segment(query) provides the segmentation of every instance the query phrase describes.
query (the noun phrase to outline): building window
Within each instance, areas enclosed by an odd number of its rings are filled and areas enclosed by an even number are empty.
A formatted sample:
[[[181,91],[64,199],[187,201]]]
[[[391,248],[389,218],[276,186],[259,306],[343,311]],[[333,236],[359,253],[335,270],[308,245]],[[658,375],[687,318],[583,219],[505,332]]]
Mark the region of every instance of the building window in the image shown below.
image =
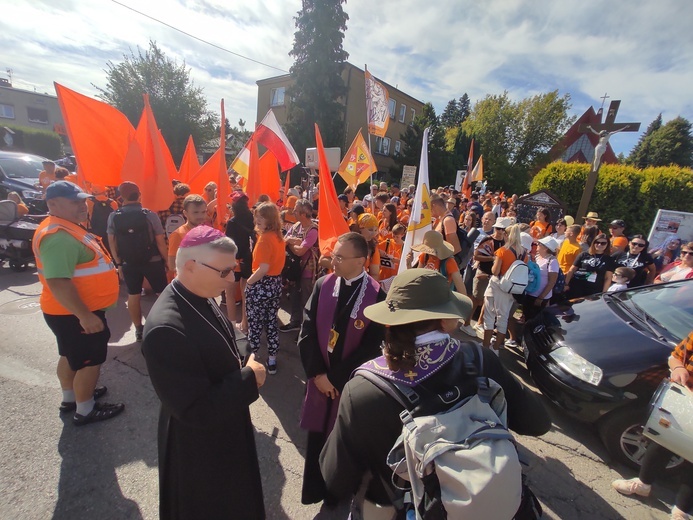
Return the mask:
[[[389,102],[389,114],[391,119],[393,119],[395,118],[396,106],[396,102],[394,99],[390,99]]]
[[[45,109],[35,108],[31,107],[27,107],[28,120],[33,123],[48,124],[48,111]]]
[[[411,119],[410,124],[413,124],[414,120],[416,116],[416,112],[414,108],[411,108]]]
[[[395,144],[394,153],[395,157],[401,154],[401,142],[398,140],[396,140]]]
[[[380,137],[376,137],[375,146],[375,152],[382,155],[389,155],[390,148],[390,144],[391,140],[387,137],[382,138]]]
[[[0,104],[0,117],[3,118],[15,119],[15,115],[14,106],[5,104]]]
[[[270,104],[272,107],[279,106],[283,106],[285,103],[285,87],[275,88],[271,89],[271,100]]]
[[[407,108],[406,105],[402,104],[400,105],[399,118],[399,122],[404,123],[407,110],[405,109]]]

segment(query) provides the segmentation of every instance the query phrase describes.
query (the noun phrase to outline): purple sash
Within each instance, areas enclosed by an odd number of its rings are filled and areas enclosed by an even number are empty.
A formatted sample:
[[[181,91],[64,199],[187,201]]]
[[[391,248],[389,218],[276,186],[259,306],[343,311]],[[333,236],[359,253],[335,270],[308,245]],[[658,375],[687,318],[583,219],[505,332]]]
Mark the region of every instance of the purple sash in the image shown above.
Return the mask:
[[[307,430],[317,432],[324,432],[327,436],[332,429],[336,420],[339,402],[339,397],[333,400],[321,393],[315,384],[314,379],[310,378],[307,384],[307,389],[301,413],[300,427]],[[327,349],[330,328],[335,315],[338,299],[332,295],[338,278],[335,274],[330,274],[325,279],[320,291],[316,320],[316,325],[318,342],[323,359],[329,370],[330,364]],[[380,287],[377,281],[367,275],[364,283],[368,284],[362,301],[354,318],[350,317],[345,333],[342,359],[348,358],[359,346],[364,333],[370,322],[363,314],[363,310],[368,306],[376,303]]]

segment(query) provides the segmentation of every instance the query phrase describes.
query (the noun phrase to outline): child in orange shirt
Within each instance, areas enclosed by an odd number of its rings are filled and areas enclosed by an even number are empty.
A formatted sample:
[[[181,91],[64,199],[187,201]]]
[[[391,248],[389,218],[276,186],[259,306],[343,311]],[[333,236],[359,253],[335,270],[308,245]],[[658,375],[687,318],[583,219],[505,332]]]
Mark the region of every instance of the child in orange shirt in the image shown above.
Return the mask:
[[[379,248],[381,262],[380,263],[380,276],[381,280],[386,280],[397,275],[400,263],[404,243],[403,238],[406,232],[406,228],[400,224],[396,224],[392,229],[392,233],[393,237],[380,241]]]

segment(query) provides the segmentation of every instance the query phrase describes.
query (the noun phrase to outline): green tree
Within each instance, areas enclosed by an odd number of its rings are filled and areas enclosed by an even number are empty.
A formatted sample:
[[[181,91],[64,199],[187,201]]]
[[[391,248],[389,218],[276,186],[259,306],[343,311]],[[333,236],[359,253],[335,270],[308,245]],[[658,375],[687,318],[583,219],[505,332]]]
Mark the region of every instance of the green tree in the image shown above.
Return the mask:
[[[450,162],[450,155],[446,149],[445,131],[437,117],[434,106],[429,102],[424,105],[421,113],[415,117],[412,123],[400,137],[402,144],[402,151],[395,159],[397,167],[392,173],[401,173],[403,165],[411,165],[419,167],[420,162],[424,128],[430,127],[428,148],[429,178],[431,186],[435,186],[454,183],[455,173]]]
[[[660,113],[648,126],[646,131],[640,138],[635,146],[627,158],[627,164],[634,165],[641,169],[647,167],[647,161],[649,154],[650,142],[649,137],[662,126],[662,114]]]
[[[460,110],[458,103],[456,99],[453,99],[449,101],[440,117],[440,122],[442,126],[446,129],[453,128],[461,125],[462,121]]]
[[[315,146],[314,122],[318,124],[325,147],[338,146],[344,149],[344,113],[345,107],[341,99],[347,94],[347,88],[341,75],[349,54],[342,47],[348,16],[343,10],[342,5],[345,0],[303,0],[303,6],[295,18],[296,31],[294,35],[294,45],[289,54],[296,60],[289,71],[294,84],[286,90],[290,99],[286,132],[288,137],[300,156],[306,148]]]
[[[674,164],[683,167],[693,167],[693,137],[691,133],[691,123],[686,119],[680,116],[652,131],[642,139],[642,144],[638,150],[634,150],[631,154],[632,164],[642,168],[649,166],[666,166]],[[646,133],[650,131],[652,123]]]
[[[551,147],[568,129],[575,119],[567,115],[571,105],[569,93],[561,97],[556,90],[545,94],[540,94],[514,102],[509,97],[507,91],[500,95],[489,95],[475,104],[468,118],[462,125],[462,130],[469,136],[474,137],[480,146],[480,152],[484,157],[484,174],[493,188],[522,193],[526,191],[531,173],[538,170],[546,161],[546,154]]]
[[[143,93],[149,94],[150,104],[158,124],[175,161],[179,162],[183,155],[189,135],[192,135],[196,143],[203,143],[212,137],[219,124],[219,117],[208,110],[202,87],[196,87],[184,62],[180,64],[168,58],[154,41],[150,41],[148,51],[139,50],[123,56],[124,60],[116,64],[109,61],[107,65],[107,82],[104,88],[94,85],[100,92],[99,97],[125,114],[133,125],[137,125],[144,107]]]
[[[469,116],[471,111],[471,105],[470,100],[467,93],[464,93],[462,97],[458,100],[458,109],[460,113],[461,117],[460,124],[464,122]]]

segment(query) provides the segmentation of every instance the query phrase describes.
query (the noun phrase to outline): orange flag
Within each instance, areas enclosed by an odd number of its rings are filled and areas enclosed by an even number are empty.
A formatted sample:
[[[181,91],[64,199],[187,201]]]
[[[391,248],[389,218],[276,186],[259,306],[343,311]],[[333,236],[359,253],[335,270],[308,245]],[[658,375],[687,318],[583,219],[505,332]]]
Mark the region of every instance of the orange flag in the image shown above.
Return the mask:
[[[318,228],[319,240],[319,247],[322,254],[327,254],[332,251],[337,238],[350,230],[349,229],[340,208],[335,188],[333,183],[320,132],[317,124],[315,124],[316,142],[319,160],[319,196],[318,219],[320,224]]]
[[[221,103],[221,117],[219,154],[217,160],[217,174],[216,178],[217,186],[217,215],[216,222],[218,229],[225,229],[225,225],[228,215],[226,204],[230,201],[230,184],[228,178],[225,150],[226,139],[225,136],[225,114],[224,101],[222,98]]]
[[[284,202],[285,202],[289,195],[289,191],[291,187],[290,184],[290,171],[287,171],[286,174],[284,186]]]
[[[175,174],[175,167],[172,161],[168,161],[160,133],[157,127],[153,112],[149,103],[149,96],[144,94],[144,109],[133,140],[123,163],[121,176],[122,180],[126,180],[134,182],[138,185],[142,194],[142,207],[155,211],[162,211],[169,208],[174,199],[170,178]],[[173,172],[169,171],[173,166]]]
[[[79,177],[94,184],[116,186],[121,183],[121,169],[131,141],[134,139],[135,130],[125,115],[112,106],[100,101],[85,96],[56,83],[54,84],[67,133],[78,164]]]
[[[345,155],[338,169],[338,173],[345,181],[350,186],[355,189],[357,185],[363,182],[376,172],[377,168],[360,130],[359,131],[353,141],[351,146]]]
[[[279,191],[281,184],[281,180],[279,176],[278,162],[273,153],[268,150],[260,157],[259,161],[261,194],[267,194],[274,203],[279,199]]]
[[[168,146],[166,142],[160,129],[158,132],[159,141],[163,156],[164,161],[166,166],[166,170],[169,176],[169,180],[172,181],[177,178],[177,170],[172,155]]]
[[[185,151],[178,172],[178,180],[184,183],[188,183],[191,177],[195,175],[200,168],[200,166],[192,136],[189,136]]]
[[[472,139],[468,158],[467,168],[467,172],[463,180],[462,187],[462,193],[468,200],[471,196],[472,189],[471,187],[473,167],[473,159],[474,139]]]
[[[245,187],[245,191],[249,199],[249,205],[252,206],[256,204],[259,196],[262,194],[260,162],[257,145],[253,137],[251,138],[246,146],[248,150],[249,159],[248,166],[248,173],[247,182]]]

